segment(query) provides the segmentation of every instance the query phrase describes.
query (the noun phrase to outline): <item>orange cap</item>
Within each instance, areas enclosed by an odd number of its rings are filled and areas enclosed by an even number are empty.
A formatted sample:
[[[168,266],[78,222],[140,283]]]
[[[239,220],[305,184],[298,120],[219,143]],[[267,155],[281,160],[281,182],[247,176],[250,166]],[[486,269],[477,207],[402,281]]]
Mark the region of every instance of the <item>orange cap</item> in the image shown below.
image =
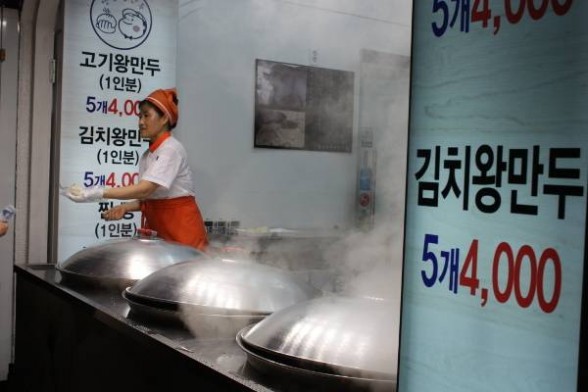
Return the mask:
[[[163,113],[167,115],[170,123],[170,128],[174,127],[178,120],[177,92],[175,88],[169,89],[160,89],[156,90],[149,95],[145,100],[153,104],[160,109]]]

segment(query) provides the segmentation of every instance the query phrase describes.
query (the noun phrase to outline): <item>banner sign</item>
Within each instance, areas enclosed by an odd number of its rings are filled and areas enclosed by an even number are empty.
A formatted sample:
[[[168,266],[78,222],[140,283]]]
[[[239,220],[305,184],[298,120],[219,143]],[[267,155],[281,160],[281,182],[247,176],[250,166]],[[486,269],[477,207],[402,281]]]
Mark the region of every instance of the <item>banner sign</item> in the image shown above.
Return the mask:
[[[138,124],[138,103],[155,89],[175,87],[176,30],[178,9],[176,0],[69,0],[64,3],[64,38],[62,84],[60,158],[60,186],[65,187],[75,183],[85,187],[115,187],[133,184],[138,180],[138,159],[148,144],[140,139]],[[128,213],[122,220],[107,222],[100,218],[101,212],[120,203],[112,200],[95,203],[77,204],[61,196],[59,207],[58,261],[62,261],[84,247],[105,239],[132,237],[139,224],[139,214]]]
[[[580,333],[585,251],[588,156],[588,55],[585,47],[588,40],[588,2],[569,0],[434,0],[414,2],[413,44],[405,244],[399,376],[399,392],[432,391],[577,391]]]

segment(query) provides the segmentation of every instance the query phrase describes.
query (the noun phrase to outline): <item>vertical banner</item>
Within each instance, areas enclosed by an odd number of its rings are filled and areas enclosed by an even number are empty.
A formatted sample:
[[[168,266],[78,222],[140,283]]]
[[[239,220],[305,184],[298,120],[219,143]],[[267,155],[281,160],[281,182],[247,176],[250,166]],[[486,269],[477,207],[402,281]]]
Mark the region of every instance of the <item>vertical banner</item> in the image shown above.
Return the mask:
[[[588,152],[588,22],[588,2],[577,0],[420,0],[414,2],[413,46],[406,221],[399,377],[399,392],[486,391],[577,391],[586,224]]]
[[[174,87],[178,12],[176,0],[69,0],[64,3],[64,37],[61,118],[60,185],[66,187],[74,183],[86,187],[100,186],[115,187],[133,184],[138,180],[138,159],[148,144],[140,139],[138,124],[138,103],[155,89]],[[84,247],[105,239],[132,237],[139,224],[139,214],[128,213],[122,220],[107,222],[100,218],[101,212],[121,202],[115,201],[77,204],[61,196],[59,209],[58,261],[62,261]]]

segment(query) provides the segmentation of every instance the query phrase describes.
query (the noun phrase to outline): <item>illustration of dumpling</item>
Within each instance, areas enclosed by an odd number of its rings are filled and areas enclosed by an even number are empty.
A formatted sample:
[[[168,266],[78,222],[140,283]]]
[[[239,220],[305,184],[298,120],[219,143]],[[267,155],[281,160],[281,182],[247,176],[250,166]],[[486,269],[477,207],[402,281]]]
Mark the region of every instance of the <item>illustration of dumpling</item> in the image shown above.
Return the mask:
[[[140,13],[132,9],[127,8],[122,11],[123,18],[118,23],[119,30],[125,38],[132,40],[141,38],[146,33],[147,29],[147,22],[144,16]]]
[[[115,32],[117,23],[116,18],[108,12],[99,15],[96,19],[96,28],[106,34],[111,34]]]

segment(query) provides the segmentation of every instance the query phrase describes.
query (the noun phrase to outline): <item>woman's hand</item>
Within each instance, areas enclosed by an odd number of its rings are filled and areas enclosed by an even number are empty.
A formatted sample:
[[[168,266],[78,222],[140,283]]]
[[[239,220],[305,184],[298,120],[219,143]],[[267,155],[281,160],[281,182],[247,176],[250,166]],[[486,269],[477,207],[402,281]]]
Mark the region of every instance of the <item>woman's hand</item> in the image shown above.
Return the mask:
[[[5,221],[0,221],[0,237],[5,235],[8,230],[8,223],[4,222]]]
[[[115,220],[119,220],[123,218],[124,216],[128,211],[124,203],[120,205],[116,206],[106,211],[101,214],[102,218],[108,221]]]
[[[123,218],[126,213],[134,211],[140,211],[141,207],[139,201],[135,200],[127,203],[123,203],[110,209],[106,211],[101,214],[102,218],[108,221],[113,220],[119,220]]]
[[[83,188],[76,184],[74,184],[64,190],[64,195],[74,202],[95,202],[101,200],[103,197],[104,189],[99,187],[89,188]]]

